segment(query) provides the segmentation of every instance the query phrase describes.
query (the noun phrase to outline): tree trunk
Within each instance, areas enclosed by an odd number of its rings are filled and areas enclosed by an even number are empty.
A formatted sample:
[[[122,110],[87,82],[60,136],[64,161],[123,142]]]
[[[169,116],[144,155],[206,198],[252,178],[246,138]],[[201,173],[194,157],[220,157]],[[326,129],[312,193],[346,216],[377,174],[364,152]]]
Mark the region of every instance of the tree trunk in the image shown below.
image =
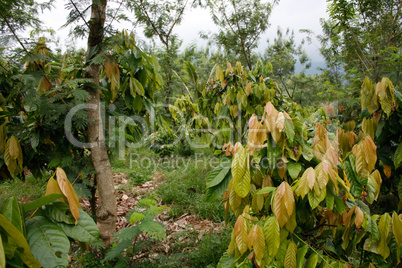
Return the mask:
[[[84,76],[93,80],[93,83],[85,85],[85,90],[90,94],[90,98],[87,103],[88,105],[88,118],[90,122],[88,126],[88,138],[90,143],[91,155],[93,164],[96,174],[96,181],[99,197],[96,212],[96,218],[97,224],[100,230],[101,239],[109,245],[115,233],[115,226],[117,218],[116,206],[116,202],[113,183],[113,176],[105,143],[105,139],[103,129],[103,124],[100,109],[101,106],[98,85],[99,87],[99,70],[100,66],[97,64],[89,64],[92,59],[101,52],[105,19],[105,13],[107,0],[93,0],[91,10],[91,18],[89,22],[89,26],[88,47],[87,54],[91,53],[93,56],[87,62],[86,71]],[[97,52],[93,53],[94,49]]]

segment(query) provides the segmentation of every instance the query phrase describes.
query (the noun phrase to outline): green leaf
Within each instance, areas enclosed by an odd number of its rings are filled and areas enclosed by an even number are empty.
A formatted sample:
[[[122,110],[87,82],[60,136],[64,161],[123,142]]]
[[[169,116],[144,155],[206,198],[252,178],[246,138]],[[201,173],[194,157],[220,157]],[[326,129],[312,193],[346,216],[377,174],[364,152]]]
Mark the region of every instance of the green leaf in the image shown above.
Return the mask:
[[[400,179],[398,185],[398,196],[401,201],[402,199],[402,179]]]
[[[130,93],[134,98],[137,95],[144,96],[145,92],[145,91],[142,84],[135,78],[134,77],[130,77]]]
[[[137,212],[135,212],[131,215],[130,219],[130,223],[133,224],[139,221],[144,219],[145,217],[145,215]]]
[[[143,207],[147,207],[156,206],[157,204],[156,200],[147,198],[145,199],[143,199],[139,200],[138,205]]]
[[[246,152],[244,148],[244,147],[241,146],[236,154],[233,159],[231,166],[231,171],[233,180],[240,180],[246,170]]]
[[[291,122],[291,121],[286,118],[285,119],[285,125],[286,131],[286,135],[290,142],[290,144],[292,144],[294,139],[295,133],[294,127],[293,126]]]
[[[56,267],[61,266],[66,267],[68,264],[68,254],[70,247],[70,243],[67,237],[61,228],[44,217],[39,216],[31,219],[26,222],[27,236],[27,240],[33,254],[41,263],[43,267]]]
[[[320,198],[323,197],[325,198],[326,194],[324,192],[325,188],[321,191],[321,195],[318,197],[314,191],[312,191],[308,192],[308,200],[310,205],[312,209],[315,209],[320,203],[323,199]]]
[[[221,164],[213,169],[210,173],[207,178],[206,184],[207,188],[210,188],[219,184],[223,181],[225,177],[231,168],[231,167],[230,163],[225,162]]]
[[[18,247],[22,249],[22,251],[20,251],[21,258],[23,261],[28,267],[39,268],[41,267],[41,263],[37,260],[31,252],[27,241],[22,233],[12,224],[1,214],[0,215],[0,225],[1,227],[7,234],[17,245]]]
[[[266,241],[267,248],[270,256],[273,258],[275,257],[278,251],[280,244],[280,229],[279,224],[276,218],[277,217],[269,217],[265,222],[263,228],[263,230]]]
[[[119,241],[126,240],[132,240],[136,238],[139,234],[140,231],[139,230],[138,226],[130,226],[132,227],[128,227],[121,230],[114,236],[119,239],[121,240]]]
[[[285,257],[284,263],[284,267],[287,268],[296,268],[296,258],[297,246],[293,241],[289,241]]]
[[[255,194],[268,194],[272,192],[278,188],[276,187],[265,187],[261,189],[256,192]]]
[[[292,179],[295,180],[297,178],[301,171],[302,167],[303,166],[299,163],[293,162],[291,161],[287,163],[287,169]]]
[[[17,201],[14,197],[12,197],[7,200],[5,204],[2,212],[5,217],[22,233],[24,234],[25,233],[22,215],[19,205]]]
[[[317,264],[318,260],[318,255],[316,253],[312,253],[308,259],[307,260],[305,266],[305,268],[315,268]]]
[[[331,210],[333,210],[335,198],[334,194],[329,190],[327,190],[326,201],[326,207]]]
[[[232,163],[233,186],[237,195],[243,198],[246,197],[250,190],[250,185],[251,181],[249,163],[249,154],[242,146],[236,154],[234,159]]]
[[[68,204],[57,200],[52,203],[45,206],[44,211],[47,216],[51,219],[56,222],[63,222],[69,224],[75,224],[75,220],[72,215]]]
[[[402,160],[402,143],[400,143],[397,148],[394,154],[393,159],[394,165],[396,170],[397,169],[400,167]]]
[[[233,255],[229,255],[225,252],[220,259],[218,265],[217,263],[217,268],[231,268],[233,263],[235,262],[235,259]]]
[[[381,237],[380,241],[378,245],[378,253],[385,259],[389,256],[390,252],[390,250],[387,244],[387,242],[390,226],[391,219],[390,214],[386,213],[381,216],[381,217],[379,221],[378,227]]]
[[[80,218],[78,220],[77,225],[68,224],[62,223],[56,223],[65,233],[69,237],[73,239],[81,242],[92,243],[99,241],[100,233],[98,227],[94,221],[91,216],[81,209],[79,209],[80,214]]]
[[[0,236],[0,267],[6,267],[6,260],[4,248],[1,235]]]
[[[25,205],[24,206],[24,210],[25,212],[32,211],[43,206],[51,203],[55,201],[60,198],[64,197],[64,195],[63,194],[53,193],[54,194],[47,195],[40,198],[32,202]]]
[[[133,244],[133,241],[131,240],[124,240],[120,242],[115,246],[108,251],[105,257],[105,260],[113,260],[113,259],[121,257],[121,255],[124,251],[125,250]]]
[[[303,267],[304,259],[305,256],[307,252],[309,247],[308,245],[304,245],[301,249],[299,249],[296,255],[296,266],[297,268],[301,268]]]
[[[381,235],[376,222],[370,217],[369,216],[368,230],[371,234],[371,235],[373,242],[376,242],[380,240],[381,239]]]
[[[138,225],[140,231],[145,233],[150,237],[158,240],[162,240],[166,238],[166,234],[165,229],[164,229],[162,224],[158,222],[150,221],[145,221]]]
[[[232,177],[231,173],[228,173],[224,179],[221,183],[213,187],[207,189],[205,194],[206,200],[207,201],[209,202],[213,200],[217,200],[222,198],[223,194],[228,188],[229,183]]]

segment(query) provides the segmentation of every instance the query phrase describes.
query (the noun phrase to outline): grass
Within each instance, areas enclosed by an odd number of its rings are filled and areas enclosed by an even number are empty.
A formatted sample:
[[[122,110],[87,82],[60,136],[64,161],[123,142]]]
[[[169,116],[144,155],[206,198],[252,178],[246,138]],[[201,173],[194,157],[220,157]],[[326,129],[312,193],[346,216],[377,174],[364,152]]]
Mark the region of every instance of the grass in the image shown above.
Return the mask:
[[[27,175],[24,181],[17,179],[12,179],[4,181],[0,184],[0,211],[2,210],[5,203],[8,198],[13,197],[24,204],[31,202],[45,194],[46,189],[47,179],[45,178],[36,178],[32,175]]]
[[[223,220],[224,214],[224,209],[222,204],[220,201],[208,202],[205,199],[206,184],[205,186],[207,176],[212,167],[206,164],[207,160],[206,158],[202,161],[197,161],[201,159],[188,158],[186,166],[179,168],[173,172],[168,173],[166,178],[163,184],[159,185],[156,192],[157,196],[161,199],[164,204],[170,204],[174,218],[186,213],[195,214],[199,216],[203,219],[210,219],[219,222]],[[201,164],[198,162],[205,162]]]

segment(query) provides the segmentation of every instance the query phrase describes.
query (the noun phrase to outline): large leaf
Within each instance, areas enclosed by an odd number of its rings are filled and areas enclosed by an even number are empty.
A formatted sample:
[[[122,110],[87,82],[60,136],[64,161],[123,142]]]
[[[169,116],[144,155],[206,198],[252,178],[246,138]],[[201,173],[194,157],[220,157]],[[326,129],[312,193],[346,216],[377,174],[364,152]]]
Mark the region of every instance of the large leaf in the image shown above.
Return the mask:
[[[45,206],[44,209],[45,214],[52,220],[55,222],[63,222],[69,224],[73,224],[76,222],[71,213],[69,206],[65,203],[58,200],[54,202]]]
[[[235,259],[233,255],[230,255],[226,253],[224,253],[220,259],[218,265],[217,263],[217,268],[228,268],[232,267],[233,262],[234,264]]]
[[[68,201],[66,197],[65,197],[61,191],[59,186],[56,180],[55,181],[53,177],[51,177],[48,181],[46,189],[46,193],[45,195],[57,194],[61,194],[64,196],[60,198],[58,199],[64,202],[67,203],[68,203]]]
[[[293,192],[290,186],[287,182],[282,182],[275,194],[273,206],[273,211],[275,215],[278,220],[279,225],[281,228],[288,222],[289,218],[289,216],[293,213],[295,204],[295,200],[293,194]]]
[[[67,237],[61,228],[44,217],[39,216],[31,219],[26,222],[27,236],[27,240],[33,254],[41,263],[43,267],[60,267],[58,266],[66,267],[68,264],[68,254],[70,247],[70,243]]]
[[[256,258],[261,261],[264,256],[265,248],[265,239],[263,231],[261,227],[257,225],[254,225],[251,230],[248,236],[248,242],[249,248],[251,251],[251,246],[253,247],[255,254]]]
[[[246,150],[241,146],[236,154],[233,159],[231,166],[231,170],[232,176],[234,180],[240,180],[242,177],[246,170]]]
[[[239,155],[239,161],[239,165],[243,166],[243,164],[240,164],[241,161],[244,161],[244,166],[245,164],[244,169],[242,166],[242,170],[244,170],[243,175],[241,176],[237,175],[240,171],[236,171],[236,173],[232,173],[233,179],[233,186],[237,194],[242,198],[246,197],[250,190],[251,177],[250,177],[249,156],[248,152],[245,152],[244,148],[243,150],[244,151],[240,152],[241,148],[236,155],[235,157]],[[244,155],[244,160],[243,159],[243,153]],[[233,175],[234,174],[238,176]]]
[[[63,223],[56,223],[65,233],[69,237],[75,240],[82,242],[93,243],[98,241],[100,235],[99,228],[91,217],[87,213],[80,209],[80,217],[76,225],[67,224]]]
[[[315,268],[317,264],[318,260],[318,255],[316,253],[312,253],[308,259],[307,260],[305,266],[305,268]]]
[[[134,98],[137,95],[144,96],[145,92],[145,91],[142,84],[135,78],[134,77],[130,77],[130,85],[129,83],[130,89],[130,93]]]
[[[23,159],[22,150],[20,144],[18,140],[15,136],[11,136],[7,142],[5,147],[4,156],[4,161],[11,175],[14,177],[21,172],[22,172],[23,163]]]
[[[400,254],[400,246],[402,242],[402,219],[398,216],[396,212],[393,212],[392,219],[392,228],[395,239],[397,245],[398,257]]]
[[[296,255],[296,267],[298,268],[302,268],[304,263],[304,258],[307,252],[309,247],[308,245],[304,245],[301,249],[299,249]]]
[[[207,189],[205,194],[206,200],[206,201],[210,201],[218,199],[221,199],[223,194],[228,188],[229,183],[232,177],[231,173],[228,173],[225,177],[223,181],[219,184],[213,187]]]
[[[210,188],[219,184],[222,182],[229,171],[231,167],[231,166],[229,163],[225,162],[215,168],[211,171],[207,178],[206,185],[209,189]]]
[[[31,252],[27,241],[22,233],[12,224],[1,214],[0,215],[0,225],[1,227],[14,242],[18,245],[21,258],[23,261],[28,267],[39,268],[41,267],[41,263],[37,260]]]
[[[21,211],[19,205],[17,201],[14,197],[10,197],[6,202],[3,208],[2,214],[22,233],[25,233],[24,229],[24,225]]]
[[[290,241],[288,245],[285,257],[284,263],[284,267],[287,268],[296,268],[297,263],[296,262],[297,245],[292,241]]]
[[[378,252],[385,260],[390,254],[390,250],[387,244],[387,242],[390,226],[391,218],[388,213],[384,213],[381,217],[379,221],[378,227],[381,237],[380,241],[378,245]]]
[[[243,254],[247,251],[248,245],[247,240],[248,242],[248,228],[246,219],[242,216],[244,215],[240,215],[237,219],[234,229],[236,238],[236,244],[241,254]]]
[[[51,203],[63,197],[64,197],[64,195],[60,193],[59,194],[55,193],[52,194],[48,195],[47,195],[40,198],[32,202],[27,204],[24,206],[24,210],[25,212],[32,211],[43,206]]]
[[[74,190],[71,184],[67,178],[66,174],[63,169],[59,168],[57,168],[56,173],[57,181],[61,191],[66,197],[67,198],[71,213],[75,219],[76,224],[79,218],[79,208],[80,206],[77,195]]]
[[[292,179],[295,180],[301,172],[302,166],[300,163],[292,162],[288,162],[287,165],[287,169]]]
[[[0,267],[7,267],[5,266],[6,264],[5,253],[4,249],[1,234],[0,236]]]
[[[269,255],[273,258],[275,257],[278,251],[280,244],[280,229],[279,224],[276,218],[277,217],[270,217],[265,221],[263,229],[266,241],[266,243]]]
[[[402,160],[402,141],[398,146],[396,150],[395,151],[393,158],[393,162],[394,162],[395,169],[398,169],[400,167]]]

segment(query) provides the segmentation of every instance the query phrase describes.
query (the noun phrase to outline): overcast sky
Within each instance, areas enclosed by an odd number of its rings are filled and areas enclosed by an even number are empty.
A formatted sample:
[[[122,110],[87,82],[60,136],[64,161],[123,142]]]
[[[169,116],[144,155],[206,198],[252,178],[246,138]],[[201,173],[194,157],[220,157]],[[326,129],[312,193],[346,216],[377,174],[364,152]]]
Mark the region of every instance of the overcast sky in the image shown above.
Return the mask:
[[[325,0],[310,0],[306,1],[294,0],[280,0],[279,4],[275,6],[269,21],[271,25],[267,31],[262,36],[259,42],[258,50],[263,52],[267,44],[267,39],[272,41],[275,38],[278,26],[285,30],[288,28],[295,31],[296,39],[299,42],[305,35],[299,32],[300,29],[307,29],[311,30],[316,34],[321,34],[320,18],[328,18],[326,11],[327,4]],[[206,46],[206,42],[199,39],[199,31],[216,33],[217,29],[211,20],[209,10],[197,8],[192,10],[187,11],[181,25],[175,28],[174,32],[183,40],[183,48],[195,41],[200,46]],[[60,36],[61,44],[65,43],[65,40],[72,41],[68,36],[69,29],[59,29],[65,23],[68,12],[64,7],[66,0],[57,0],[55,4],[55,8],[50,11],[46,11],[41,17],[46,26],[55,30],[58,37]],[[318,62],[323,61],[318,50],[319,45],[315,39],[312,45],[305,45],[305,49],[314,62]],[[86,47],[86,40],[72,40],[77,47]],[[115,27],[132,30],[131,24],[116,25],[115,23]],[[137,31],[137,38],[146,39],[141,31]]]

